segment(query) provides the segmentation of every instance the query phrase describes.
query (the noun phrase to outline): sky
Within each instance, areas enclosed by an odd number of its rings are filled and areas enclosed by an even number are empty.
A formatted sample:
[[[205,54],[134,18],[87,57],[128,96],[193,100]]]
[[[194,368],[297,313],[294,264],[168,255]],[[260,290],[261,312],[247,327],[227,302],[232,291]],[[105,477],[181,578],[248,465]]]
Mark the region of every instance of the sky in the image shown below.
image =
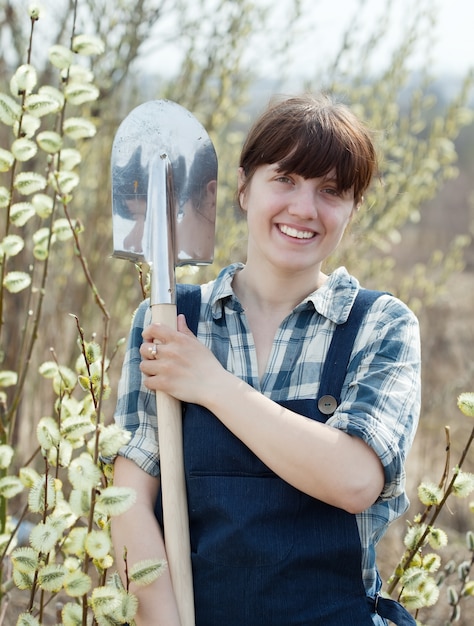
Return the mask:
[[[429,65],[434,76],[447,75],[457,78],[464,76],[467,70],[474,66],[474,45],[472,32],[474,28],[474,0],[301,0],[304,7],[304,17],[300,25],[298,34],[291,39],[290,48],[292,63],[284,68],[286,74],[298,80],[313,76],[326,66],[325,59],[331,60],[341,44],[343,33],[350,24],[356,33],[361,33],[361,42],[365,33],[370,34],[374,32],[374,25],[384,12],[389,1],[392,5],[389,34],[384,43],[371,58],[371,70],[385,69],[391,50],[395,49],[413,14],[415,7],[426,6],[436,11],[437,17],[435,26],[429,30],[432,41]],[[250,44],[248,52],[252,67],[260,77],[275,78],[281,74],[280,60],[268,53],[265,40],[275,32],[278,38],[288,19],[288,0],[255,0],[271,6],[271,23],[260,34],[258,51]],[[157,50],[158,65],[163,73],[172,75],[177,71],[181,57],[181,49],[172,43]],[[419,58],[413,57],[413,63],[421,67],[426,66],[425,50],[420,49]],[[150,56],[145,55],[138,64],[139,68],[149,67]],[[353,21],[357,14],[358,24]]]
[[[436,65],[443,71],[449,72],[459,70],[464,71],[474,66],[474,41],[472,36],[474,25],[474,3],[470,0],[439,0],[440,7],[437,30],[439,40],[435,48],[435,55]]]
[[[431,0],[430,5],[437,8],[437,23],[432,31],[433,43],[431,50],[433,68],[439,73],[464,73],[470,67],[474,67],[474,2],[470,0]],[[312,8],[307,20],[315,20],[319,54],[325,47],[329,52],[340,39],[338,35],[346,26],[359,5],[360,0],[313,0],[310,4]],[[394,37],[406,27],[412,7],[418,3],[413,0],[392,0],[394,8],[391,30]],[[366,27],[370,32],[370,26],[386,5],[385,0],[366,0],[366,7],[362,13],[362,28]]]
[[[383,13],[388,2],[392,3],[392,15],[390,19],[390,35],[387,39],[385,49],[377,50],[376,60],[383,68],[389,57],[390,46],[396,47],[397,40],[406,27],[416,6],[428,6],[437,12],[437,23],[432,31],[433,43],[430,52],[432,70],[437,75],[463,76],[469,68],[474,67],[474,0],[300,0],[305,8],[300,40],[295,37],[291,44],[295,71],[311,73],[322,66],[321,59],[331,58],[341,44],[342,34],[358,12],[359,22],[353,30],[372,33],[374,24]],[[159,69],[165,74],[173,74],[179,66],[180,50],[161,46]],[[259,0],[267,6],[272,5],[271,13],[276,32],[280,32],[285,23],[288,0]],[[260,58],[260,67],[254,67],[260,75],[270,77],[278,75],[280,67],[273,65],[264,45],[252,59]],[[48,15],[58,0],[40,0]],[[150,65],[150,56],[145,55],[138,66],[142,68]],[[266,30],[271,37],[271,27]]]

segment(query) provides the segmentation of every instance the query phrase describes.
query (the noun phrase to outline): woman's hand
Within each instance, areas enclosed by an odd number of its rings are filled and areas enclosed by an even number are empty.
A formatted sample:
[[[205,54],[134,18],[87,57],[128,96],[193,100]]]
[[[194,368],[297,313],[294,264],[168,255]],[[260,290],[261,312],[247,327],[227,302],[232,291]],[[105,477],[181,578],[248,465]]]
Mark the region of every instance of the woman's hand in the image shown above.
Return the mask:
[[[176,331],[169,326],[155,323],[145,328],[142,334],[144,341],[139,351],[143,359],[140,368],[146,377],[144,383],[147,388],[156,391],[161,391],[182,401],[205,405],[207,398],[219,375],[226,372],[211,351],[200,342],[187,326],[184,315],[178,315]]]

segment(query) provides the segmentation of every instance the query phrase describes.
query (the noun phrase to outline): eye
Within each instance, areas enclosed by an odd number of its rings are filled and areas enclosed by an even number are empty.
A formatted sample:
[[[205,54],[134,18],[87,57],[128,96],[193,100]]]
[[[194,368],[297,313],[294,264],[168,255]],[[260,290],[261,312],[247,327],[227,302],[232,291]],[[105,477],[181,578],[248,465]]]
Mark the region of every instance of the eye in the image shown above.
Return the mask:
[[[322,189],[323,193],[326,193],[333,196],[338,197],[341,195],[339,191],[338,191],[336,187],[329,187]]]
[[[284,175],[280,175],[275,178],[275,180],[278,182],[286,183],[290,184],[292,183],[292,179],[288,176]]]

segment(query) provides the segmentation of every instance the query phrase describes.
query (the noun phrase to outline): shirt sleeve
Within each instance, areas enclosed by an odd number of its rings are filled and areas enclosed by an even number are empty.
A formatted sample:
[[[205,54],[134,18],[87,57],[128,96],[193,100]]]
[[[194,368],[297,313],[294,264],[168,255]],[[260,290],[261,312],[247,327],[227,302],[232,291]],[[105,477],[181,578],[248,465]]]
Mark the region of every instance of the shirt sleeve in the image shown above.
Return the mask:
[[[380,498],[386,500],[401,496],[405,488],[405,460],[413,442],[419,418],[421,390],[420,373],[421,368],[419,324],[414,314],[399,300],[391,296],[383,296],[374,303],[368,313],[355,342],[341,396],[341,402],[334,414],[327,423],[352,435],[362,438],[377,454],[383,466],[385,477],[385,485]]]
[[[156,400],[155,393],[147,389],[143,383],[143,377],[139,367],[141,360],[139,349],[143,341],[142,336],[143,328],[151,322],[149,299],[141,303],[134,316],[130,333],[128,339],[127,347],[117,394],[117,403],[114,417],[117,424],[131,433],[130,441],[119,450],[118,455],[128,458],[136,463],[139,467],[152,476],[159,476],[159,457]]]

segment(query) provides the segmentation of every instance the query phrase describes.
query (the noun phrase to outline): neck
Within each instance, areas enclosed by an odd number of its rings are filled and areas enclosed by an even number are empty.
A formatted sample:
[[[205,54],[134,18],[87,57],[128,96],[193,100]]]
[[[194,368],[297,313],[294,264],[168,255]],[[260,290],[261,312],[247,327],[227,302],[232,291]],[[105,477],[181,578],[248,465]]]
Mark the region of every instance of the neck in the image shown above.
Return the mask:
[[[280,311],[287,314],[308,295],[323,285],[327,278],[317,267],[311,275],[306,272],[300,274],[293,272],[287,275],[274,272],[267,273],[257,272],[246,265],[234,278],[233,284],[234,290],[242,305],[246,310],[251,305],[258,308],[263,313],[267,311],[273,313]]]

